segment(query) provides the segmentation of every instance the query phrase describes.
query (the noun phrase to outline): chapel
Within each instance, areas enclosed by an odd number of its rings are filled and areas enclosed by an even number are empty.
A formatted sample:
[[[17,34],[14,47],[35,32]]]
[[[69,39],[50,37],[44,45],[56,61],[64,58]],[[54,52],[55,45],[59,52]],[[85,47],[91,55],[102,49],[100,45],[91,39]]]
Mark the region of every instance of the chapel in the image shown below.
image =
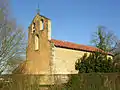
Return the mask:
[[[93,53],[99,50],[98,48],[90,46],[79,44],[74,43],[62,40],[58,40],[51,38],[51,30],[52,32],[51,25],[51,20],[48,18],[42,15],[39,14],[41,13],[37,13],[37,14],[33,19],[28,29],[28,44],[26,54],[26,60],[21,64],[14,70],[18,73],[27,74],[77,74],[78,72],[79,71],[75,70],[75,63],[77,59],[81,57],[86,53],[89,55],[91,53]],[[112,54],[108,53],[109,57],[112,57]]]

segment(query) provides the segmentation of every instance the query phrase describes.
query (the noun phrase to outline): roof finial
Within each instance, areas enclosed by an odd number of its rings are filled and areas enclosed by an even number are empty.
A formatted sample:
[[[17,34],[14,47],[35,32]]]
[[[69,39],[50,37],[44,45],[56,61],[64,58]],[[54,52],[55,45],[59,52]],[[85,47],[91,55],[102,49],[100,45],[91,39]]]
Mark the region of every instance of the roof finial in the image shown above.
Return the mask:
[[[39,4],[38,2],[37,13],[38,14],[40,14],[40,11]]]

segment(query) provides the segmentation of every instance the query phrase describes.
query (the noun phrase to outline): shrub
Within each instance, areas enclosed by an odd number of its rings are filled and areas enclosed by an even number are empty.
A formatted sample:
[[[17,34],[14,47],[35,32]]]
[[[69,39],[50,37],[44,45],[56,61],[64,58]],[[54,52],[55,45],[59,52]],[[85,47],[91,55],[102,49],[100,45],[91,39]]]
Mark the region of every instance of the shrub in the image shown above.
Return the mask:
[[[114,59],[108,58],[106,54],[103,54],[99,52],[94,52],[96,53],[91,53],[88,57],[87,54],[84,54],[84,56],[78,59],[76,63],[75,64],[75,69],[80,71],[79,72],[79,73],[83,73],[98,72],[108,73],[111,72],[119,72],[120,70],[120,68],[114,65],[113,60]]]

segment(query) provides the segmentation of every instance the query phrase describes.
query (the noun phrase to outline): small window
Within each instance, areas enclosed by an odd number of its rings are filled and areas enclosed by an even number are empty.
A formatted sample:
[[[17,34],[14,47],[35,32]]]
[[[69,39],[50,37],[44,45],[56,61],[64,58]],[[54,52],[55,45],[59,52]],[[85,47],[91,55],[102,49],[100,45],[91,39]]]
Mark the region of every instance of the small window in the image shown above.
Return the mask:
[[[36,32],[35,31],[35,26],[36,26],[34,22],[32,25],[32,33]]]
[[[35,50],[38,50],[39,48],[39,36],[37,35],[35,35]]]
[[[43,19],[41,19],[40,24],[40,30],[43,30],[44,28],[44,23]]]
[[[37,24],[33,23],[33,29],[35,29],[35,25]]]

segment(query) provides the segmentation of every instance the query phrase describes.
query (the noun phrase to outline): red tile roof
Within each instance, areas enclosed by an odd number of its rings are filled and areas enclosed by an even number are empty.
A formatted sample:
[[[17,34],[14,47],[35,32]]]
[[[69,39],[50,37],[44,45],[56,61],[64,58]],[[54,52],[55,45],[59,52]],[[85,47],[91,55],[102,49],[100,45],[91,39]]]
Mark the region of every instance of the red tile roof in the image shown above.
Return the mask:
[[[90,52],[94,52],[98,51],[102,52],[104,51],[95,47],[83,45],[70,42],[64,41],[59,40],[51,39],[51,43],[52,41],[56,47],[66,48],[71,49],[85,51]],[[109,53],[107,54],[111,55],[113,54]]]

